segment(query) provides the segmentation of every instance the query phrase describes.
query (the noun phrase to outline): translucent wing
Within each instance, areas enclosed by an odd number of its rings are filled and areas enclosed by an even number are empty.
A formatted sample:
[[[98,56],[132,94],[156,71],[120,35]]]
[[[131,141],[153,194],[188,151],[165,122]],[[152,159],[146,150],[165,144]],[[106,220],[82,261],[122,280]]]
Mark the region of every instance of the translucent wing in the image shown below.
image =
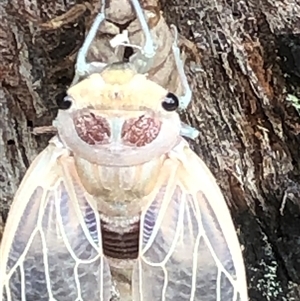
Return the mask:
[[[144,212],[142,216],[142,231],[140,237],[140,248],[141,252],[133,274],[133,292],[135,301],[148,301],[152,300],[171,301],[248,301],[244,266],[241,251],[230,215],[224,199],[211,173],[200,159],[189,149],[185,148],[166,161],[163,168],[159,186],[152,196],[153,202]]]
[[[15,197],[7,222],[1,246],[0,281],[0,300],[4,301],[63,300],[97,300],[106,301],[110,300],[111,279],[109,267],[102,253],[102,242],[99,221],[89,197],[82,188],[74,166],[73,160],[62,146],[51,144],[37,157],[27,172]]]

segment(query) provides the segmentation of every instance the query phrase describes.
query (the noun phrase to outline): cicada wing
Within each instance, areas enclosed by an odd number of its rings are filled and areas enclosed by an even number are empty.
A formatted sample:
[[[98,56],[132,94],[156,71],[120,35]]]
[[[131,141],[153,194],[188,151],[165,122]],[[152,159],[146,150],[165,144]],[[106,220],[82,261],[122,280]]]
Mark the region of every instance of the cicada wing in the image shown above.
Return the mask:
[[[0,268],[0,300],[7,301],[57,300],[61,301],[88,300],[97,300],[106,301],[110,300],[111,278],[109,266],[102,253],[102,242],[99,218],[90,197],[83,189],[75,169],[73,159],[62,149],[51,143],[35,160],[27,172],[14,199],[4,232],[0,252],[1,259]]]
[[[133,273],[133,293],[135,301],[151,301],[155,300],[170,301],[248,301],[247,290],[244,265],[241,250],[229,211],[219,188],[210,172],[204,164],[189,148],[182,153],[182,160],[170,159],[167,165],[175,168],[162,169],[168,179],[162,179],[151,204],[142,214],[140,241],[140,254]]]

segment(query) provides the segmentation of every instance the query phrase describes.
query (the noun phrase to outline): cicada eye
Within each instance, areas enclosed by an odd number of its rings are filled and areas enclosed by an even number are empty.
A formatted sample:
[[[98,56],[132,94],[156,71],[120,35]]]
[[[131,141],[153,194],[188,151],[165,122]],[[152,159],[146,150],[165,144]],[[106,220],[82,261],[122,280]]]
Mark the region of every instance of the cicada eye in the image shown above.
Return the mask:
[[[167,111],[175,111],[179,106],[179,101],[177,97],[177,96],[170,92],[169,92],[166,96],[163,102],[162,103],[162,107]]]
[[[71,97],[67,95],[68,96],[61,97],[57,97],[57,104],[60,110],[65,110],[69,109],[72,105],[72,99]]]

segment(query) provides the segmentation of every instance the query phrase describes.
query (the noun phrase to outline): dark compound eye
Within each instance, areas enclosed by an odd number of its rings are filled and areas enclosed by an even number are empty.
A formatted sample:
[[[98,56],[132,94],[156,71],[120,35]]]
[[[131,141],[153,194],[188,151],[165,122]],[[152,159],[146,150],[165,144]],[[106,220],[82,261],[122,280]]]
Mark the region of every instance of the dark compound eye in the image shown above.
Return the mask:
[[[174,111],[178,108],[179,104],[179,100],[178,100],[177,96],[172,93],[169,92],[166,96],[163,102],[162,103],[162,107],[167,111]]]
[[[60,94],[57,98],[57,103],[60,110],[66,110],[70,108],[72,104],[72,99],[71,97],[67,95],[66,97],[64,93]]]

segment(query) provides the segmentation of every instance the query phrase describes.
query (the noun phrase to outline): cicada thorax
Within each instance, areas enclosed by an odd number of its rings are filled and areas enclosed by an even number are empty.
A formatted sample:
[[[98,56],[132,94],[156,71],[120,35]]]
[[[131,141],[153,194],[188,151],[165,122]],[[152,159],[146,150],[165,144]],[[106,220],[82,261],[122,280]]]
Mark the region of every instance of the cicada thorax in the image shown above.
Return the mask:
[[[164,163],[166,156],[164,155],[143,164],[123,167],[105,166],[94,164],[77,156],[73,156],[78,174],[83,186],[93,199],[97,205],[97,209],[99,213],[101,224],[103,250],[105,255],[111,258],[118,259],[135,259],[138,257],[140,228],[140,216],[143,209],[151,200],[149,196],[156,186],[160,176],[160,172]]]
[[[78,156],[74,155],[75,162],[79,176],[86,191],[90,194],[102,200],[107,204],[107,208],[104,208],[110,215],[133,214],[139,211],[138,204],[141,204],[141,200],[151,192],[156,184],[157,179],[166,156],[162,155],[161,157],[155,158],[148,162],[139,165],[123,166],[106,166],[94,164]],[[127,156],[125,152],[123,156]]]
[[[58,130],[58,136],[62,142],[71,152],[79,179],[85,191],[89,194],[99,213],[101,222],[103,248],[104,254],[110,257],[120,259],[132,259],[138,256],[140,225],[140,216],[144,209],[151,201],[148,196],[156,189],[168,153],[179,143],[180,120],[170,99],[168,91],[153,82],[149,81],[146,76],[137,73],[125,64],[114,64],[104,69],[100,74],[94,74],[68,90],[68,98],[73,103],[69,110],[60,111],[55,124]]]

